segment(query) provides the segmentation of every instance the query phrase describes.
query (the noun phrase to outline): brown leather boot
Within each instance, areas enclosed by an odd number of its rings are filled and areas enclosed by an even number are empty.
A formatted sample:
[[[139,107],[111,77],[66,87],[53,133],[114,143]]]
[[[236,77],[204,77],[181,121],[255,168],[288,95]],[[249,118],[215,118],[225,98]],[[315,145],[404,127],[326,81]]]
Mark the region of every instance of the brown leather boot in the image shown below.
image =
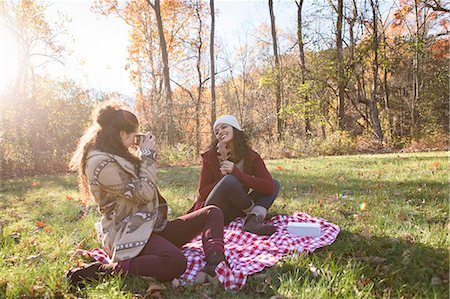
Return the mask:
[[[194,281],[197,284],[201,284],[209,280],[209,281],[216,276],[215,270],[218,264],[225,260],[225,256],[223,252],[222,252],[215,251],[211,253],[205,258],[206,262],[206,265],[201,269],[200,269],[195,278]]]
[[[75,287],[84,286],[86,283],[100,280],[103,277],[109,276],[114,272],[114,268],[115,264],[104,264],[100,262],[94,262],[89,264],[86,264],[80,267],[70,269],[65,273],[65,277],[69,280],[70,284]]]
[[[244,224],[242,228],[242,230],[253,233],[259,235],[269,236],[273,234],[276,230],[276,227],[273,225],[263,223],[261,218],[254,214],[249,214],[246,219]]]

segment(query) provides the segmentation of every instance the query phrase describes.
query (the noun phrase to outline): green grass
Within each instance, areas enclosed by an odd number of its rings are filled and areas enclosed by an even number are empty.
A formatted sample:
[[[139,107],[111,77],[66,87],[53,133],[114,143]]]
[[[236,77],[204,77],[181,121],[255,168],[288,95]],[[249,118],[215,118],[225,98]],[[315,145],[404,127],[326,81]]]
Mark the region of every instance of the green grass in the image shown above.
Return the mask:
[[[271,212],[292,214],[296,210],[324,218],[340,226],[341,232],[335,243],[306,256],[286,257],[273,267],[249,278],[246,287],[239,292],[227,292],[210,286],[202,287],[187,286],[174,289],[169,283],[165,284],[164,297],[206,298],[269,298],[276,295],[295,298],[449,298],[448,274],[449,268],[449,220],[449,169],[448,152],[431,153],[344,156],[268,161],[267,165],[273,176],[281,182],[282,189]],[[72,255],[80,241],[83,248],[97,247],[94,224],[99,214],[94,205],[81,203],[75,175],[62,175],[2,180],[0,195],[0,298],[44,297],[93,298],[142,298],[150,282],[140,278],[112,278],[75,292],[70,292],[68,284],[63,278],[64,271],[76,262]],[[159,169],[158,184],[172,208],[171,218],[183,214],[195,200],[199,167],[174,167]],[[317,277],[310,269],[311,265],[317,268]],[[359,207],[364,201],[367,205],[363,212]]]

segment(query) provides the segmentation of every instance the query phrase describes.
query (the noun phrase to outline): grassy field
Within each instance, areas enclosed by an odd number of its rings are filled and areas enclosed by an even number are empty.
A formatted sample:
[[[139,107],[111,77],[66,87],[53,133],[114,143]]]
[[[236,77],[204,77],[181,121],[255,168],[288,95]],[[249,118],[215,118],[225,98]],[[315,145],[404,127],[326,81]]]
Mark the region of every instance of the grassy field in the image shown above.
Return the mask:
[[[335,243],[306,256],[287,257],[271,268],[250,278],[245,288],[239,292],[226,292],[211,285],[199,287],[189,286],[174,288],[170,283],[162,284],[162,297],[207,298],[382,298],[449,298],[449,271],[449,169],[448,152],[427,153],[345,156],[267,161],[267,165],[273,176],[281,182],[282,190],[271,212],[288,213],[299,211],[324,218],[340,226],[341,232]],[[95,236],[94,224],[98,216],[95,205],[81,200],[76,187],[76,176],[71,175],[33,177],[20,179],[2,180],[0,194],[0,298],[60,297],[73,298],[151,298],[146,290],[152,282],[138,278],[111,278],[72,293],[63,277],[64,270],[76,264],[76,258],[72,256],[77,247],[88,249],[99,246]],[[158,182],[172,209],[172,217],[183,214],[195,199],[199,167],[174,168],[159,169]]]

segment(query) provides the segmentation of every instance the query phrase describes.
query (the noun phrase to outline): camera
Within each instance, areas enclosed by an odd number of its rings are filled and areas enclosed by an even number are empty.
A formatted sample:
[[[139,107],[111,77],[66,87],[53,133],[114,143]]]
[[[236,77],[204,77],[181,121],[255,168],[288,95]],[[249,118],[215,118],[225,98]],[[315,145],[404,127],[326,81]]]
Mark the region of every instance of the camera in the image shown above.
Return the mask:
[[[142,142],[144,139],[146,135],[141,133],[138,133],[135,138],[135,145],[138,145],[139,146]]]

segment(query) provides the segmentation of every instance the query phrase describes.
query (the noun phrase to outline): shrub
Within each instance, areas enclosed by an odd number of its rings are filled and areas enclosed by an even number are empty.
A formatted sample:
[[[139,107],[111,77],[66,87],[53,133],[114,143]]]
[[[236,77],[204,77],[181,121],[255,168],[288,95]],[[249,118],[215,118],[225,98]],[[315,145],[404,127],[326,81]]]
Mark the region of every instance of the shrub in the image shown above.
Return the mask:
[[[197,162],[199,157],[196,152],[194,145],[185,144],[179,143],[173,146],[163,145],[160,146],[159,151],[158,166],[184,166],[191,165]]]
[[[386,150],[381,142],[374,138],[375,137],[365,135],[361,135],[356,137],[355,147],[357,152],[360,153],[378,153],[382,152]]]
[[[423,136],[419,139],[415,140],[411,140],[409,144],[406,144],[404,148],[403,147],[403,152],[412,152],[435,151],[445,151],[450,149],[449,144],[449,140],[450,136],[446,134],[440,133],[431,133],[431,134]]]
[[[355,153],[356,149],[356,144],[354,140],[347,131],[335,131],[327,136],[327,138],[318,144],[317,148],[318,152],[322,155],[338,155]]]

